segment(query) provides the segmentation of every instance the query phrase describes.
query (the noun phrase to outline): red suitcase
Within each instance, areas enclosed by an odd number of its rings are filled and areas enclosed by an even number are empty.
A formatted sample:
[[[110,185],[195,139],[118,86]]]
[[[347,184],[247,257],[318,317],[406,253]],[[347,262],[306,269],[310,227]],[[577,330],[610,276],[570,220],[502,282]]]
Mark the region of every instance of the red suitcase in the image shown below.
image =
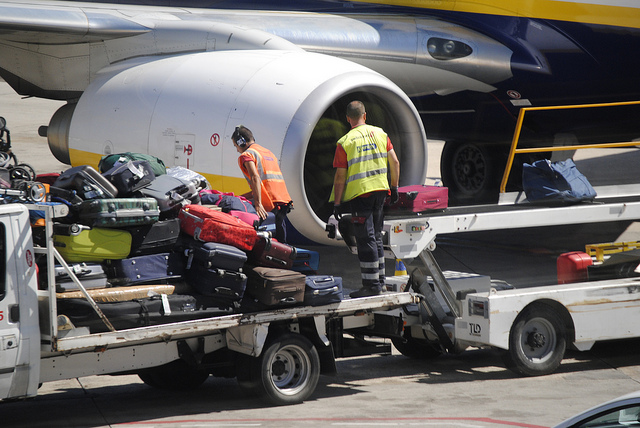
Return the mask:
[[[420,212],[428,210],[440,210],[448,207],[448,187],[420,185],[411,185],[398,187],[399,199],[396,204],[390,205],[388,198],[385,204],[388,210],[403,210],[415,212]]]
[[[562,284],[588,281],[588,266],[592,266],[593,262],[591,258],[587,253],[579,251],[575,251],[562,254],[557,258],[557,270],[558,284]]]
[[[258,239],[258,235],[254,228],[236,217],[226,213],[208,208],[200,205],[191,204],[182,208],[179,214],[180,226],[182,231],[198,240],[205,242],[216,242],[231,245],[246,251],[252,250]]]
[[[292,269],[297,253],[296,248],[285,243],[282,243],[273,238],[268,238],[260,236],[249,256],[250,263],[258,266],[271,267],[283,269]]]

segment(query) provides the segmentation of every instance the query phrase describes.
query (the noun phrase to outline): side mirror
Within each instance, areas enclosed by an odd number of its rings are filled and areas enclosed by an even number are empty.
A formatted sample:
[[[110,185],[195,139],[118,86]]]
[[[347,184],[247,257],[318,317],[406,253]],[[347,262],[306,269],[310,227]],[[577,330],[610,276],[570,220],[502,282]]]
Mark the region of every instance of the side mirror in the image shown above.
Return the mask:
[[[4,117],[0,117],[0,131],[5,130],[6,125],[6,121]]]

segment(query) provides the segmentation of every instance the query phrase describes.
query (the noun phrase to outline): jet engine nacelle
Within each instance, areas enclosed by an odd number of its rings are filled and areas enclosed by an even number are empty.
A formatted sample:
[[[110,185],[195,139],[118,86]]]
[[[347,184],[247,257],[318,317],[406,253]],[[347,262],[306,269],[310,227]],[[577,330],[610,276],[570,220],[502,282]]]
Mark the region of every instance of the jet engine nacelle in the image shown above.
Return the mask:
[[[366,104],[368,123],[383,127],[387,132],[401,161],[401,184],[424,183],[427,162],[426,135],[418,113],[408,97],[393,83],[379,74],[350,61],[302,51],[253,50],[208,52],[162,57],[144,57],[124,61],[102,70],[84,92],[76,105],[69,104],[54,115],[48,129],[49,143],[58,160],[75,165],[86,164],[96,166],[103,155],[130,151],[152,154],[162,159],[168,167],[183,166],[203,174],[215,189],[241,194],[250,190],[237,164],[238,154],[230,139],[235,127],[241,124],[251,129],[257,142],[273,151],[279,158],[283,174],[295,207],[288,218],[298,232],[315,242],[326,243],[325,222],[331,214],[332,204],[327,203],[333,181],[332,159],[337,139],[348,130],[345,115],[346,103],[358,98]]]

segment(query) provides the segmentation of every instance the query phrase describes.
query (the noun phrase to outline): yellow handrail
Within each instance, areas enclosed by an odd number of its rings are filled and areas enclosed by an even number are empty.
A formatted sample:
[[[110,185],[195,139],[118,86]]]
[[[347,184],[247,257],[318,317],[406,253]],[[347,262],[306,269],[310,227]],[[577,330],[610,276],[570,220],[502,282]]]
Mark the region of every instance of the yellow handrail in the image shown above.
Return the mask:
[[[514,159],[516,154],[525,153],[531,153],[551,151],[559,151],[583,149],[594,148],[610,148],[631,147],[640,145],[640,141],[630,142],[606,143],[600,143],[584,145],[558,146],[519,149],[517,148],[524,119],[525,113],[529,111],[552,110],[603,107],[609,107],[631,105],[639,105],[640,101],[631,101],[629,102],[624,102],[560,106],[538,107],[526,107],[521,109],[519,113],[505,170],[500,187],[500,193],[505,193],[508,178],[512,168]]]

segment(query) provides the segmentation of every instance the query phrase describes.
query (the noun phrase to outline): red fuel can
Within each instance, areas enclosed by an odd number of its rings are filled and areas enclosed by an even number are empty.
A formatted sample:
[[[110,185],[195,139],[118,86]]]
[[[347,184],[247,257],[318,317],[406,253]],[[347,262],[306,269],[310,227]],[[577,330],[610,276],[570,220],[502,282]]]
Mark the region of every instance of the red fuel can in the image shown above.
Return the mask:
[[[574,283],[588,280],[588,266],[592,266],[593,262],[591,258],[587,253],[579,251],[575,251],[562,254],[557,258],[557,275],[559,284]]]

